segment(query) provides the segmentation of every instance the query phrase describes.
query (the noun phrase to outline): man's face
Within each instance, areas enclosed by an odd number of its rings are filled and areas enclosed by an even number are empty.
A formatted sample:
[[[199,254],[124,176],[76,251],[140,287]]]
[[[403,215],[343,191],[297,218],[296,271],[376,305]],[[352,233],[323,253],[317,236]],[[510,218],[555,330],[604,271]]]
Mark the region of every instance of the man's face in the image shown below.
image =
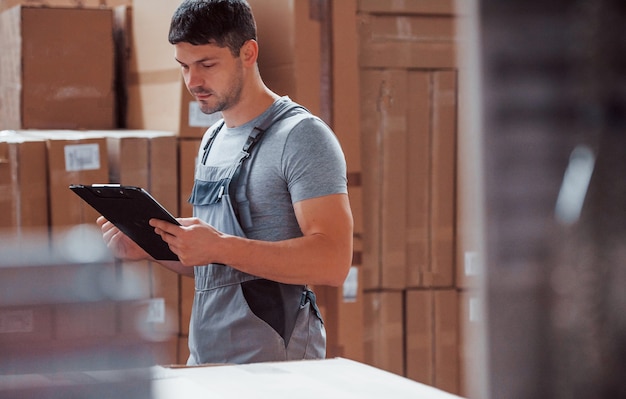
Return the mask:
[[[208,114],[229,109],[239,101],[243,84],[243,67],[239,57],[234,57],[228,48],[210,44],[204,45],[194,45],[183,42],[175,45],[175,58],[180,64],[185,83],[188,89],[198,102],[202,111]]]

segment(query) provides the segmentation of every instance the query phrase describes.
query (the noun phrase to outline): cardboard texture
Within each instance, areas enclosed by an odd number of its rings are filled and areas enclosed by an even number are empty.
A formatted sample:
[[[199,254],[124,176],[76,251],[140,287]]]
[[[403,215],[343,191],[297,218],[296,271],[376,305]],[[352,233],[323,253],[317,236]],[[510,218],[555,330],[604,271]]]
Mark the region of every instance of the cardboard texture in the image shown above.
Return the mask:
[[[365,363],[384,370],[400,375],[404,375],[404,337],[403,314],[403,291],[384,291],[380,292],[364,292],[364,351]]]
[[[365,279],[365,288],[386,288],[401,289],[405,287],[406,260],[405,239],[405,226],[407,202],[405,177],[407,172],[406,116],[407,92],[407,74],[403,71],[381,70],[383,71],[363,70],[361,74],[361,87],[362,142],[364,154],[368,156],[363,158],[363,186],[364,192],[363,203],[365,211],[364,228],[367,234],[364,238],[364,251],[363,255]]]
[[[58,7],[81,8],[110,8],[122,5],[130,5],[133,0],[0,0],[0,12],[6,9],[11,8],[17,5],[23,5],[31,7]]]
[[[188,344],[188,336],[184,336],[180,335],[178,339],[178,364],[181,365],[185,365],[190,355]]]
[[[92,136],[101,136],[106,138],[109,161],[109,182],[137,186],[144,188],[159,202],[175,216],[178,211],[178,140],[174,133],[166,131],[138,130],[127,129],[129,130],[112,130],[108,131],[98,130],[85,132]]]
[[[47,305],[37,305],[35,306],[16,306],[0,308],[0,331],[2,334],[2,342],[8,344],[24,342],[45,342],[53,339],[53,331],[54,307]]]
[[[359,103],[360,93],[360,86],[359,75],[354,72],[358,70],[358,40],[355,11],[357,0],[346,0],[339,2],[332,2],[332,119],[332,127],[342,147],[346,160],[348,175],[348,190],[354,223],[354,248],[353,265],[362,266],[362,239],[364,230],[363,219],[363,197],[361,155],[361,129],[360,108],[354,105]],[[360,286],[363,287],[363,274],[361,269],[359,275]]]
[[[56,238],[60,238],[66,228],[81,224],[90,224],[95,226],[95,222],[99,214],[67,188],[72,184],[95,184],[108,182],[109,172],[106,139],[81,132],[66,130],[20,130],[20,134],[45,140],[47,151],[47,173],[51,236],[53,240]]]
[[[318,306],[323,317],[327,338],[326,358],[342,357],[358,361],[365,361],[363,344],[364,334],[364,295],[362,287],[362,274],[359,266],[352,266],[348,276],[342,287],[316,286],[311,287],[316,295]]]
[[[170,19],[179,2],[172,0],[156,3],[145,0],[135,0],[131,6],[115,8],[115,28],[119,57],[118,66],[122,80],[127,83],[125,96],[126,108],[121,114],[123,127],[134,129],[147,129],[173,131],[178,135],[180,128],[179,123],[181,108],[182,79],[179,68],[173,57],[173,49],[167,40]]]
[[[435,378],[433,386],[452,393],[458,393],[459,386],[459,305],[458,294],[455,289],[434,290],[435,338]]]
[[[3,61],[0,65],[0,96],[3,100],[0,110],[0,128],[11,129],[111,129],[115,127],[114,54],[112,31],[112,11],[107,9],[49,8],[16,6],[0,14],[2,34],[0,39]]]
[[[195,167],[199,147],[200,143],[200,139],[187,139],[183,140],[179,140],[179,176],[180,184],[179,195],[180,213],[181,217],[191,217],[193,214],[193,207],[188,203],[188,199],[191,193],[193,187]],[[180,294],[179,298],[180,316],[180,323],[179,328],[181,336],[188,336],[189,332],[189,324],[195,288],[193,279],[188,277],[180,276]],[[185,356],[184,361],[188,360]]]
[[[179,140],[179,179],[180,183],[179,188],[179,202],[180,206],[179,213],[181,217],[191,217],[193,214],[193,207],[189,204],[188,200],[191,194],[194,182],[195,167],[201,139],[193,139],[191,140]]]
[[[361,67],[376,68],[454,68],[456,64],[454,20],[452,16],[410,15],[403,16],[393,15],[365,14],[360,14],[359,28],[360,40],[359,62]]]
[[[410,204],[407,210],[407,248],[407,268],[406,272],[407,280],[407,286],[419,286],[422,282],[422,271],[428,270],[432,258],[431,243],[432,171],[433,166],[431,125],[432,113],[432,76],[430,72],[422,71],[410,71],[408,77],[408,98],[410,110],[408,117],[408,163],[406,167],[408,204]]]
[[[179,299],[180,315],[180,322],[179,329],[182,336],[189,336],[189,326],[192,308],[195,292],[195,286],[194,279],[186,276],[180,276],[180,295]]]
[[[406,292],[406,303],[405,312],[406,324],[405,328],[406,340],[406,376],[416,381],[431,385],[433,385],[435,378],[435,364],[434,343],[435,339],[434,318],[434,299],[431,291],[425,290],[410,290]]]
[[[457,108],[456,73],[452,71],[442,71],[433,73],[432,122],[432,165],[431,176],[432,180],[431,237],[431,252],[432,256],[429,268],[422,273],[422,285],[427,286],[450,287],[454,284],[455,240],[456,190],[456,122]]]
[[[459,304],[458,294],[455,289],[435,290],[407,290],[405,308],[407,350],[406,355],[406,377],[431,385],[451,393],[458,393],[459,389],[459,318]]]
[[[394,2],[375,0],[358,0],[359,11],[375,14],[419,14],[438,15],[436,14],[450,15],[456,13],[455,0],[422,0],[400,1],[392,1]]]
[[[131,7],[118,7],[115,11],[115,29],[117,33],[118,51],[121,55],[118,62],[121,79],[127,83],[125,87],[125,109],[120,113],[121,125],[131,129],[149,129],[173,131],[178,137],[200,138],[211,124],[218,119],[219,115],[209,116],[201,114],[194,106],[195,100],[185,86],[178,63],[173,58],[174,51],[167,38],[171,16],[180,2],[173,0],[157,3],[145,0],[135,0]]]
[[[320,22],[311,18],[310,2],[306,1],[282,0],[250,0],[250,5],[255,15],[257,25],[259,44],[259,70],[267,86],[280,95],[287,95],[292,99],[304,106],[316,115],[320,115],[320,79],[321,75],[320,56]]]
[[[30,139],[12,132],[2,132],[0,136],[0,209],[4,210],[0,214],[0,230],[5,234],[19,234],[26,233],[30,230],[47,230],[49,217],[47,204],[48,200],[46,172],[46,145],[44,140],[38,139]]]
[[[117,130],[113,131],[90,131],[89,134],[100,135],[106,138],[109,161],[109,182],[143,187],[159,202],[173,213],[177,212],[178,190],[178,175],[177,171],[178,155],[176,136],[172,132],[139,130]],[[161,364],[173,363],[177,361],[177,354],[175,342],[179,331],[179,276],[158,264],[147,261],[140,262],[121,262],[120,267],[124,270],[143,276],[141,280],[150,282],[150,291],[147,300],[152,299],[150,311],[154,318],[149,325],[151,333],[157,335],[161,341],[167,341],[165,352],[161,345],[156,356]]]
[[[365,69],[361,72],[361,100],[363,152],[369,156],[363,158],[364,226],[364,268],[366,289],[402,289],[410,287],[450,287],[454,286],[456,202],[456,75],[454,71],[411,71],[392,69],[377,70]]]

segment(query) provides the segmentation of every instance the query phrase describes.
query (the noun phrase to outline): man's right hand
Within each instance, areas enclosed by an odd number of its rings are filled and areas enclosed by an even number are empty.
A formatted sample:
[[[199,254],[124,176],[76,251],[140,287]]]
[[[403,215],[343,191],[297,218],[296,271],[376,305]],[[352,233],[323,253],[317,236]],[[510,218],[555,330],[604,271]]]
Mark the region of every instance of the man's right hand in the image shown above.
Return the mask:
[[[151,259],[147,252],[122,232],[103,216],[99,216],[96,222],[100,226],[105,243],[114,256],[121,259],[130,260],[134,261],[139,260]]]

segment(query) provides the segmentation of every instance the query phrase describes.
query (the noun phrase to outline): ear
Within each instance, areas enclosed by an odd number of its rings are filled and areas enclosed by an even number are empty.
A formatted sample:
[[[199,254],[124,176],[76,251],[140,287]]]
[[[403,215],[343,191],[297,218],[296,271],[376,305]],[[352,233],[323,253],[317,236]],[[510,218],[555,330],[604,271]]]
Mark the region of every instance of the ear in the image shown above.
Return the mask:
[[[250,39],[244,43],[240,50],[240,57],[244,65],[251,66],[257,62],[258,54],[258,44],[256,40]]]

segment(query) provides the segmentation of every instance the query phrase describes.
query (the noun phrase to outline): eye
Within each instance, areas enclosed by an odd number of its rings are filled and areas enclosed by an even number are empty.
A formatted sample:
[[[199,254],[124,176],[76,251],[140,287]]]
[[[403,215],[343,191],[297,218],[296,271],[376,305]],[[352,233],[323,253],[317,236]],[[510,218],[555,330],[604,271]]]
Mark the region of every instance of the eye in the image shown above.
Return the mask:
[[[209,63],[211,64],[202,64],[202,67],[206,69],[213,67],[216,64],[212,63]]]

